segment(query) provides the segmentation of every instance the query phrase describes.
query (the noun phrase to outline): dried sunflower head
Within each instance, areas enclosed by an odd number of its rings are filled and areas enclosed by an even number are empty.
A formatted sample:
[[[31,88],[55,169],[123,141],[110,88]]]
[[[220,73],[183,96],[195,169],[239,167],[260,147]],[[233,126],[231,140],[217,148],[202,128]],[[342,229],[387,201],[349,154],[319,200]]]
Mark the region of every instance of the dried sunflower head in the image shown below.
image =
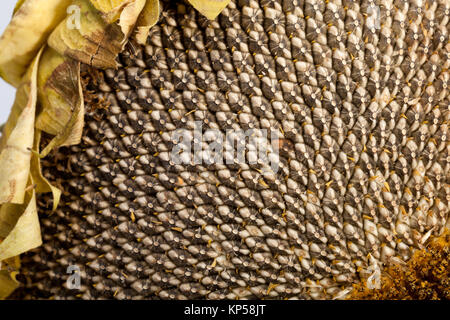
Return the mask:
[[[267,0],[225,1],[218,0],[179,2],[159,1],[68,1],[81,12],[80,29],[70,16],[61,15],[39,28],[41,35],[23,48],[7,37],[27,23],[37,20],[39,11],[30,0],[20,6],[2,41],[19,54],[9,63],[10,55],[0,49],[0,67],[8,81],[19,86],[18,99],[5,129],[0,167],[8,178],[0,181],[0,195],[5,199],[0,211],[0,220],[10,223],[0,247],[0,258],[9,259],[40,244],[34,193],[53,193],[38,197],[41,211],[50,213],[63,197],[53,215],[41,216],[43,246],[27,255],[21,271],[32,283],[17,293],[20,297],[93,298],[233,299],[240,298],[343,298],[354,289],[353,298],[364,298],[360,292],[372,292],[375,298],[399,298],[403,295],[384,294],[392,260],[405,262],[433,236],[441,236],[449,222],[448,65],[448,4],[444,1]],[[243,160],[226,150],[210,163],[210,141],[231,145],[242,140],[237,134],[224,141],[223,134],[229,131],[267,132],[273,138],[268,157],[255,158],[255,151],[246,145]],[[173,136],[180,129],[195,142],[193,151],[179,153],[180,164],[170,156],[180,143]],[[2,267],[5,293],[15,286],[16,260],[6,260]],[[78,267],[81,285],[72,292],[67,269]],[[445,269],[447,256],[430,251],[436,266]],[[33,236],[18,250],[11,242]],[[11,158],[18,158],[23,170],[12,170]],[[405,282],[417,283],[413,274],[404,270]],[[413,298],[437,297],[434,293],[422,292]],[[24,235],[24,224],[35,228]],[[437,271],[445,285],[445,271]],[[3,248],[15,248],[2,257]],[[277,167],[268,165],[276,155]],[[26,130],[28,139],[19,139]]]

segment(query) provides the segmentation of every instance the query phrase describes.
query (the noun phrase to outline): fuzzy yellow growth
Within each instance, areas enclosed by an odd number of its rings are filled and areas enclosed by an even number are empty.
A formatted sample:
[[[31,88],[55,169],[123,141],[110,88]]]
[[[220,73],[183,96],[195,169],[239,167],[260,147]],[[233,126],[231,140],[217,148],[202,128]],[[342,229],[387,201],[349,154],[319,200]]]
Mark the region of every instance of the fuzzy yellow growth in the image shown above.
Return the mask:
[[[448,230],[441,236],[433,239],[428,243],[424,249],[416,251],[410,260],[404,265],[395,264],[386,268],[383,272],[381,280],[381,289],[369,289],[365,280],[355,285],[352,293],[348,299],[383,300],[388,300],[409,299],[413,300],[422,299],[441,299],[450,300],[450,231]]]

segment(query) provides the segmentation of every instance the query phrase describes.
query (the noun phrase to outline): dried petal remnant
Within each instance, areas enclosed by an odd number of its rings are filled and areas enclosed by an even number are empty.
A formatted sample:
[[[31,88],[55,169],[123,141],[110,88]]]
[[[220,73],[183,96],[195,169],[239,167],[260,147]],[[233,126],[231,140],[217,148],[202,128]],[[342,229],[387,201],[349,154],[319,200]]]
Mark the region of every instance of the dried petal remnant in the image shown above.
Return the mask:
[[[73,3],[80,7],[80,24],[81,28],[68,28],[67,20],[71,18],[69,16],[55,28],[48,40],[48,45],[62,55],[92,66],[99,68],[116,68],[117,64],[115,60],[118,54],[122,49],[125,38],[120,28],[116,23],[105,21],[101,16],[100,12],[91,5],[88,0],[77,0]]]
[[[34,140],[34,126],[37,98],[37,72],[42,50],[37,55],[22,82],[18,92],[24,96],[18,96],[13,107],[13,111],[4,129],[2,139],[6,142],[2,145],[0,157],[0,298],[5,298],[16,288],[18,284],[14,277],[20,265],[18,255],[41,245],[42,241],[36,203],[36,196],[31,171],[31,150]]]
[[[213,20],[214,19],[218,16],[223,9],[229,4],[231,0],[189,0],[193,7],[195,8],[201,13],[209,19]]]
[[[398,300],[396,299],[439,299],[450,300],[450,233],[448,230],[445,234],[430,241],[424,249],[416,251],[412,257],[405,265],[399,264],[394,264],[385,268],[381,280],[381,288],[377,289],[369,289],[365,280],[354,286],[354,290],[348,299]]]
[[[20,83],[22,77],[32,61],[55,27],[63,20],[66,15],[66,9],[73,0],[26,0],[17,7],[15,13],[11,22],[0,39],[0,76],[10,83],[17,87]]]
[[[137,23],[136,34],[136,38],[139,44],[145,44],[147,40],[149,34],[150,28],[154,26],[158,21],[160,14],[160,5],[159,0],[147,0],[144,8],[143,9],[142,13],[139,18]]]
[[[21,89],[18,94],[24,94],[29,99],[25,102],[23,97],[18,96],[16,102],[13,107],[14,110],[20,110],[20,115],[16,120],[13,115],[9,119],[2,137],[5,141],[0,154],[0,204],[7,203],[22,204],[25,196],[25,189],[28,182],[30,168],[31,154],[34,138],[34,129],[37,98],[37,67],[40,53],[25,79]],[[26,103],[25,107],[22,103]]]

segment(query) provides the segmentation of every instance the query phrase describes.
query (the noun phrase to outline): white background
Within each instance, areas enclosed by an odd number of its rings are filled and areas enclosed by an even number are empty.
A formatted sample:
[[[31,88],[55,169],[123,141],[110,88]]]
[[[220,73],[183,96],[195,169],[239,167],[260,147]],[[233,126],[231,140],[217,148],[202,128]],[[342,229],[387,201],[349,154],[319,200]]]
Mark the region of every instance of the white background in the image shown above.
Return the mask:
[[[15,96],[15,89],[0,78],[0,125],[5,123],[9,115]],[[14,7],[17,0],[0,0],[0,34],[3,34],[4,30],[9,23],[11,19]]]

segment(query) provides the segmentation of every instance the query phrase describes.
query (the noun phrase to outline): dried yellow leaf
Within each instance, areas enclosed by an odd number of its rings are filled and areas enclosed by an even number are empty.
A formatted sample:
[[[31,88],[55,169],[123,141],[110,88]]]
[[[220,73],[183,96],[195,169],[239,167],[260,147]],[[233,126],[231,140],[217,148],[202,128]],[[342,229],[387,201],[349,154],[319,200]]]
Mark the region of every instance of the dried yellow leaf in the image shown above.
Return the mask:
[[[20,84],[22,77],[39,50],[47,39],[51,31],[63,20],[66,15],[66,10],[72,0],[27,0],[22,3],[19,2],[12,20],[6,29],[0,40],[0,76],[16,87]]]
[[[220,13],[230,2],[232,0],[188,0],[191,5],[195,8],[202,14],[206,17],[211,20],[214,20]]]
[[[20,116],[22,112],[24,107],[27,105],[29,93],[30,86],[26,83],[22,83],[17,89],[16,93],[16,97],[9,116],[7,121],[3,127],[2,134],[0,140],[0,152],[4,149],[8,138],[14,129]]]
[[[101,11],[104,13],[112,12],[113,11],[118,9],[116,8],[122,7],[127,4],[134,0],[90,0],[90,1],[94,6],[97,10]]]
[[[15,272],[9,272],[6,270],[0,270],[0,300],[7,298],[14,290],[18,288],[19,284],[19,283],[15,278],[17,273]]]
[[[100,12],[87,0],[74,0],[73,3],[80,9],[80,19],[79,28],[74,28],[70,27],[69,16],[58,25],[48,39],[49,46],[65,57],[69,57],[85,64],[98,68],[106,69],[109,68],[116,68],[117,64],[115,60],[117,56],[123,48],[123,44],[125,37],[117,23],[109,23],[103,19]]]
[[[146,4],[146,0],[135,0],[125,6],[120,16],[119,25],[123,34],[125,35],[125,40],[127,40],[138,19],[139,16],[143,9]]]
[[[108,23],[112,23],[117,21],[120,17],[121,12],[124,7],[135,1],[136,0],[89,0],[92,5],[100,12],[103,19]]]
[[[27,206],[26,204],[13,204],[7,203],[0,206],[0,239],[6,238],[14,228],[18,220],[25,210]]]
[[[53,147],[65,146],[69,145],[78,144],[80,140],[84,123],[84,106],[80,75],[80,66],[78,62],[70,58],[64,57],[54,50],[47,47],[42,56],[39,67],[38,80],[39,102],[42,110],[37,117],[36,124],[37,129],[58,137],[57,141],[53,141]]]
[[[159,0],[147,0],[144,8],[138,20],[136,30],[137,28],[136,39],[138,43],[144,45],[146,42],[149,34],[150,28],[154,26],[158,22],[160,14],[160,5]]]
[[[36,121],[36,128],[49,134],[54,135],[61,131],[69,120],[71,116],[70,95],[73,90],[74,83],[70,80],[71,75],[71,64],[66,60],[75,61],[69,58],[65,58],[53,49],[47,47],[44,51],[39,66],[37,83],[38,87],[38,100],[40,105],[41,111],[38,115]],[[68,85],[69,94],[66,91]]]
[[[34,136],[34,128],[37,97],[37,73],[39,61],[42,51],[40,51],[32,65],[24,80],[24,86],[29,86],[29,93],[25,108],[20,104],[24,102],[23,97],[18,97],[19,104],[15,104],[13,108],[23,109],[17,120],[13,130],[6,138],[6,143],[0,154],[0,204],[7,203],[21,204],[24,202],[25,190],[28,180],[30,170],[31,150],[33,146]],[[10,121],[16,121],[12,117]]]
[[[15,14],[20,8],[26,0],[18,0],[18,1],[15,6],[13,13]]]
[[[70,115],[68,121],[56,132],[54,137],[41,153],[40,157],[45,157],[55,148],[63,146],[68,146],[78,144],[81,140],[84,123],[84,103],[80,72],[80,63],[68,58],[62,64],[58,66],[47,80],[45,86],[47,88],[51,88],[53,94],[59,98],[64,103],[59,105],[50,103],[39,117],[38,129],[45,130],[45,125],[58,118],[58,113],[54,111],[64,109],[64,112]]]
[[[37,130],[35,132],[34,151],[36,152],[32,154],[31,167],[30,167],[32,179],[36,187],[36,193],[46,193],[51,192],[53,195],[53,211],[55,211],[59,203],[61,196],[61,191],[50,183],[43,175],[41,169],[40,158],[37,154],[39,153],[39,147],[41,139],[41,131]]]
[[[35,190],[32,190],[32,194],[25,210],[22,215],[18,218],[17,223],[8,235],[0,244],[0,261],[14,257],[39,246],[42,244],[39,221],[36,204]]]

